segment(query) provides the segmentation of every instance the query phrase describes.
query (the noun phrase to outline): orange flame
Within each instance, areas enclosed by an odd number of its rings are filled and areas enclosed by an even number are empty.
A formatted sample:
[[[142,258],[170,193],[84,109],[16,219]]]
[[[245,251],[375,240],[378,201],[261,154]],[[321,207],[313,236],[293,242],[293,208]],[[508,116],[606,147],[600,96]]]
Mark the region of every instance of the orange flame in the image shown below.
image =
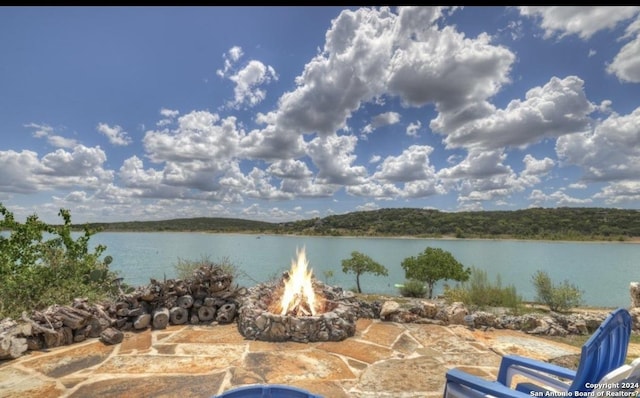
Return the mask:
[[[323,298],[316,294],[313,287],[312,280],[312,270],[308,268],[308,262],[306,257],[305,248],[297,251],[297,261],[292,261],[288,279],[284,279],[284,290],[280,302],[280,315],[286,315],[292,313],[297,316],[302,315],[315,315],[323,310],[324,302]]]

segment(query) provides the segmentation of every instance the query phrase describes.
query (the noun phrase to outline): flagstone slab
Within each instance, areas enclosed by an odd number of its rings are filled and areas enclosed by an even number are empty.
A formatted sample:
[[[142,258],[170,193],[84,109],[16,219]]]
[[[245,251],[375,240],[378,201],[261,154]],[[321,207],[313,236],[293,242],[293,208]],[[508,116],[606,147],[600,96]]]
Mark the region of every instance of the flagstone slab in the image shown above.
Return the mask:
[[[68,397],[73,398],[88,397],[95,398],[105,397],[132,398],[146,398],[150,397],[159,398],[168,398],[183,397],[187,398],[212,397],[217,391],[224,378],[224,371],[215,374],[203,375],[157,376],[146,376],[133,378],[127,377],[121,377],[84,384],[72,392]]]
[[[217,325],[208,327],[196,326],[187,327],[174,333],[169,337],[163,340],[163,343],[182,343],[227,344],[241,344],[246,341],[242,335],[238,332],[236,324]]]
[[[285,350],[290,351],[303,350],[307,350],[316,346],[316,343],[305,343],[289,341],[281,342],[273,342],[254,340],[249,342],[249,351],[253,352],[274,351],[280,351]]]
[[[393,359],[378,362],[368,367],[362,374],[359,381],[359,391],[367,393],[374,393],[382,391],[400,396],[399,394],[409,392],[418,396],[422,396],[429,392],[441,390],[444,385],[446,369],[444,365],[435,358],[429,357],[419,357],[407,359]]]
[[[341,359],[334,355],[325,352],[313,350],[301,352],[297,351],[291,352],[283,351],[264,353],[266,352],[248,353],[244,363],[244,368],[255,373],[269,383],[282,383],[287,384],[304,380],[330,380],[351,379],[356,377],[348,366]]]
[[[347,343],[335,342],[328,342],[318,345],[317,349],[342,355],[363,362],[371,364],[377,361],[393,357],[394,353],[390,348],[383,347],[362,341],[353,340]]]
[[[242,345],[218,344],[220,345],[190,344],[178,344],[175,350],[175,355],[182,356],[203,356],[219,358],[226,358],[225,363],[229,364],[225,366],[235,366],[235,364],[240,362],[246,350],[246,346]]]
[[[119,354],[138,353],[147,353],[150,351],[152,343],[152,333],[150,330],[146,330],[146,331],[134,333],[126,333],[120,345],[119,350]]]
[[[231,366],[239,366],[241,359],[233,356],[212,357],[204,356],[177,356],[149,355],[138,355],[136,356],[119,356],[110,358],[95,370],[95,373],[130,374],[130,375],[167,373],[186,374],[210,373],[217,370],[223,370]]]
[[[39,377],[35,377],[32,373],[11,367],[0,367],[0,397],[4,398],[17,397],[59,397],[63,395],[64,391],[59,388],[53,379],[46,380]]]
[[[98,340],[89,341],[70,346],[60,347],[48,355],[39,355],[31,359],[25,359],[24,364],[29,367],[52,378],[62,377],[100,364],[113,352],[116,346],[111,345],[106,345]]]
[[[388,346],[392,346],[401,334],[405,332],[406,328],[389,323],[374,323],[362,334],[362,338],[368,341],[378,344]]]

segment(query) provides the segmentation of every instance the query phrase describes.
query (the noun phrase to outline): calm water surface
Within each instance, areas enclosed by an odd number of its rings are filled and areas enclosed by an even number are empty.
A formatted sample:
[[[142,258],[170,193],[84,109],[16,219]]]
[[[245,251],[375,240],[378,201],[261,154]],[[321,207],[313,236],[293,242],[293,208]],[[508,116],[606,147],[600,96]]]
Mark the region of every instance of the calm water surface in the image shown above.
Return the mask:
[[[100,243],[108,246],[105,254],[114,258],[111,268],[125,278],[125,282],[133,286],[146,285],[150,279],[175,278],[175,265],[179,259],[197,260],[205,256],[214,261],[227,258],[248,276],[236,280],[240,285],[249,286],[265,281],[289,269],[298,248],[305,247],[309,265],[318,279],[349,289],[356,286],[355,275],[342,273],[341,260],[349,258],[352,251],[361,251],[386,267],[390,273],[388,277],[365,274],[359,279],[364,293],[399,294],[393,284],[405,282],[404,270],[399,266],[404,258],[418,254],[428,247],[441,248],[452,253],[456,259],[465,265],[484,269],[492,281],[500,274],[503,286],[513,284],[525,300],[534,300],[535,292],[530,280],[536,270],[545,270],[556,283],[568,279],[584,291],[583,298],[587,305],[609,307],[630,306],[629,285],[630,281],[640,281],[640,244],[620,243],[515,241],[503,240],[453,240],[398,238],[355,238],[193,233],[166,233],[162,232],[146,233],[101,232],[91,238],[91,245]],[[440,281],[435,290],[436,294],[442,293],[444,284]],[[332,277],[326,278],[329,271],[333,273]]]

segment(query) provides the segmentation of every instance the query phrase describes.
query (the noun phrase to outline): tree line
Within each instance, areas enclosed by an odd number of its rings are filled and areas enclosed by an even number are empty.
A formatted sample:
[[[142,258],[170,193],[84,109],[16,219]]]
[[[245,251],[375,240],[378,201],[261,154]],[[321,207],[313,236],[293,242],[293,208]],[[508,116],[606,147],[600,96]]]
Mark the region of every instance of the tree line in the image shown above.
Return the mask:
[[[508,211],[481,211],[447,212],[430,209],[408,208],[389,208],[370,211],[362,211],[282,223],[275,223],[229,218],[200,218],[102,223],[91,223],[86,226],[96,230],[119,231],[193,231],[263,233],[332,236],[412,236],[416,237],[497,238],[560,240],[625,240],[640,237],[640,211],[633,209],[559,207],[555,208],[536,208]]]

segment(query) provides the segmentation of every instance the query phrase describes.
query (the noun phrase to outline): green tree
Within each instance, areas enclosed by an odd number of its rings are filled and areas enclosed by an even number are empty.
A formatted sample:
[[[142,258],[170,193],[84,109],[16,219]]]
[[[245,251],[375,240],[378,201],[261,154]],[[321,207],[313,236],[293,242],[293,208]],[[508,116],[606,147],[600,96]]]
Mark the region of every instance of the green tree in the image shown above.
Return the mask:
[[[404,259],[401,264],[402,267],[405,271],[406,278],[421,281],[427,284],[428,298],[433,298],[433,288],[436,282],[440,280],[449,280],[464,281],[468,280],[471,272],[470,268],[466,268],[459,262],[454,257],[451,253],[442,249],[438,248],[427,247],[424,251],[417,256],[412,256]]]
[[[16,221],[13,214],[0,203],[0,231],[5,232],[0,237],[0,312],[0,318],[20,316],[21,312],[44,308],[53,304],[67,304],[77,297],[86,297],[92,300],[97,300],[116,293],[116,287],[112,282],[118,275],[107,268],[113,259],[109,255],[101,262],[99,258],[106,248],[102,245],[95,246],[94,251],[90,251],[88,246],[90,238],[95,232],[85,227],[83,234],[74,239],[72,235],[72,225],[69,210],[61,209],[58,215],[65,221],[62,225],[50,225],[40,221],[37,215],[29,215],[24,223]],[[50,239],[44,240],[45,232]]]
[[[342,271],[345,273],[354,273],[356,276],[357,289],[358,293],[362,292],[359,279],[361,274],[366,273],[371,273],[375,275],[379,275],[388,276],[388,272],[387,268],[375,261],[370,257],[357,251],[353,251],[350,258],[342,260]]]

